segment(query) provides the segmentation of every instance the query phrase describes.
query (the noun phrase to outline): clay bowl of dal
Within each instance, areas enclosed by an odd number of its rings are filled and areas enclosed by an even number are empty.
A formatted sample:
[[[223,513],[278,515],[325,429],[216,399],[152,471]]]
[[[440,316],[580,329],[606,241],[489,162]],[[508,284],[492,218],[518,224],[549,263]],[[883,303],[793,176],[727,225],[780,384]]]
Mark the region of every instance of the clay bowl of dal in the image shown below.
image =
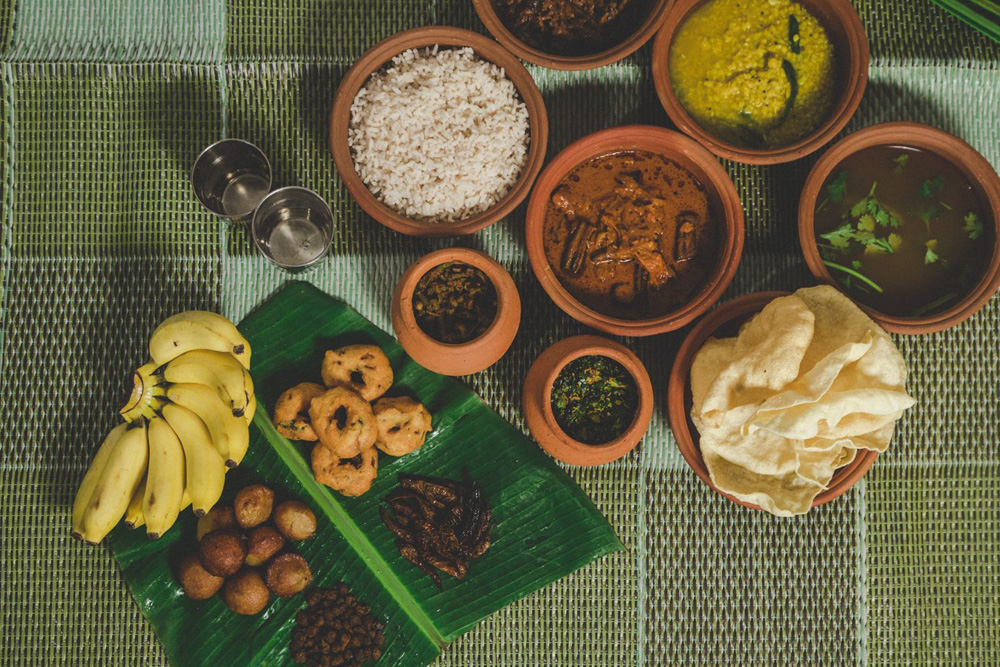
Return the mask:
[[[718,131],[710,131],[697,121],[681,102],[672,77],[672,66],[681,67],[681,63],[672,64],[673,47],[678,34],[692,14],[714,0],[677,0],[672,6],[653,43],[652,56],[652,74],[657,93],[664,108],[674,124],[718,156],[739,162],[753,164],[773,164],[789,162],[810,154],[831,141],[846,125],[858,108],[868,80],[869,46],[864,27],[857,12],[849,0],[796,0],[800,5],[817,20],[825,31],[833,50],[834,60],[832,69],[835,77],[830,105],[821,120],[814,120],[815,127],[803,136],[782,145],[771,147],[750,147],[747,143],[733,141],[731,137],[722,137]],[[696,54],[695,60],[704,60]],[[718,38],[708,41],[718,43]]]
[[[531,76],[517,58],[495,41],[473,32],[457,28],[436,26],[410,29],[386,38],[367,51],[348,71],[340,82],[330,116],[329,141],[339,176],[349,192],[361,207],[378,222],[398,232],[413,236],[446,237],[470,234],[494,224],[512,212],[527,196],[543,164],[548,137],[548,118],[543,99]],[[385,72],[394,57],[413,49],[428,49],[437,46],[442,50],[471,48],[477,59],[491,63],[502,69],[504,77],[513,83],[517,97],[527,110],[528,140],[526,154],[518,176],[505,192],[486,209],[456,220],[440,222],[402,213],[386,204],[370,190],[356,168],[355,155],[349,140],[353,105],[359,92],[368,85],[373,74]],[[446,158],[455,152],[461,152],[461,146],[441,146],[433,149]],[[461,164],[451,165],[451,174],[456,170],[461,178],[469,176]],[[387,122],[387,127],[400,130],[399,123]],[[413,200],[414,205],[426,205],[416,195]],[[428,177],[415,180],[413,187],[419,186],[418,181],[434,180]],[[413,150],[421,149],[424,142],[417,141]],[[402,179],[392,177],[386,182],[397,182]],[[410,133],[392,131],[397,136]],[[427,161],[433,165],[435,161],[432,155]],[[468,190],[476,189],[470,181]]]
[[[941,331],[962,323],[981,309],[1000,288],[1000,177],[986,159],[960,138],[927,125],[901,122],[876,125],[848,135],[828,150],[810,171],[801,194],[798,218],[799,239],[809,270],[817,280],[841,290],[886,330],[900,334],[923,334]],[[887,232],[898,234],[901,243],[892,254],[870,253],[851,240],[842,251],[830,246],[829,234],[844,222],[838,214],[860,200],[877,180],[874,201],[899,218],[899,227],[872,226],[877,237],[885,237]],[[840,203],[830,203],[830,192],[841,173]],[[877,292],[846,269],[857,270],[884,292]],[[932,236],[934,242],[931,255],[925,249]]]
[[[759,506],[741,500],[721,491],[713,484],[699,447],[699,434],[690,416],[692,405],[690,372],[695,357],[709,337],[732,337],[738,333],[740,326],[762,310],[769,303],[778,297],[789,296],[789,292],[774,291],[748,294],[726,302],[697,323],[686,337],[677,354],[669,378],[667,400],[668,419],[677,444],[685,460],[699,478],[716,492],[734,502],[748,508],[762,510]],[[843,495],[864,476],[878,457],[878,453],[871,450],[859,450],[853,461],[837,470],[826,489],[814,498],[812,507],[820,506]]]
[[[611,25],[605,38],[595,40],[591,35],[580,35],[576,38],[564,40],[564,45],[547,34],[548,30],[527,32],[515,23],[519,20],[526,26],[532,26],[535,18],[545,20],[537,14],[525,15],[533,8],[523,1],[473,0],[473,5],[480,19],[489,32],[505,47],[521,59],[548,68],[560,70],[587,70],[617,62],[643,46],[654,34],[664,19],[671,0],[639,0],[625,3],[615,0],[604,4],[625,5],[625,11]],[[572,3],[568,0],[560,0],[552,5],[572,10],[577,16],[589,5],[585,3]],[[568,36],[574,34],[573,25],[560,26],[560,31]]]
[[[711,153],[685,135],[658,127],[633,125],[607,129],[584,137],[564,149],[545,167],[532,192],[526,215],[526,245],[533,272],[546,292],[563,311],[583,324],[613,335],[646,336],[677,330],[713,306],[731,282],[740,261],[744,239],[744,218],[741,200],[730,177]],[[614,199],[602,210],[601,199],[625,181],[629,182],[620,201]],[[576,199],[577,211],[556,208],[553,197],[563,205],[567,198]],[[600,223],[601,215],[615,218],[610,224]],[[684,222],[688,212],[695,216]]]

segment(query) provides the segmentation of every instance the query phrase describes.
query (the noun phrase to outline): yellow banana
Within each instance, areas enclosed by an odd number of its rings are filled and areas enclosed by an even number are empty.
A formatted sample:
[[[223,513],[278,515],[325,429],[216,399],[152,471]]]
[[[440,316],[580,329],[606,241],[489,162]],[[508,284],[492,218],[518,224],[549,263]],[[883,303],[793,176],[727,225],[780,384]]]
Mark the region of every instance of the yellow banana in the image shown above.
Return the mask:
[[[72,536],[78,539],[83,539],[84,534],[83,523],[84,514],[96,486],[106,465],[110,459],[116,444],[127,428],[127,424],[121,423],[110,431],[98,449],[92,461],[79,486],[75,497],[72,514]]]
[[[127,529],[133,530],[144,525],[145,521],[142,512],[142,506],[145,494],[146,478],[144,477],[133,496],[125,513],[125,517],[124,524]]]
[[[162,365],[190,350],[203,349],[231,353],[245,368],[249,368],[251,352],[250,345],[234,325],[223,316],[207,311],[186,311],[167,318],[154,331],[150,339],[149,348],[151,357],[158,365]]]
[[[110,457],[94,489],[85,511],[83,519],[83,529],[84,539],[89,543],[98,544],[122,518],[147,469],[148,455],[147,426],[143,423],[125,431],[118,440]]]
[[[248,426],[251,423],[255,414],[257,407],[257,400],[255,396],[256,395],[252,395],[244,412],[244,417]]]
[[[210,432],[204,422],[191,410],[174,403],[169,403],[162,408],[163,417],[180,440],[183,447],[186,464],[186,487],[190,497],[195,515],[201,517],[214,506],[221,496],[224,486],[226,469],[225,462],[213,444]]]
[[[156,540],[173,525],[182,507],[185,490],[185,457],[182,445],[172,428],[161,418],[155,418],[149,422],[149,461],[145,492],[142,509],[148,536]]]
[[[226,403],[210,388],[204,385],[189,383],[181,383],[168,386],[166,396],[171,402],[188,409],[196,414],[206,425],[217,450],[229,467],[235,467],[242,459],[246,452],[249,442],[249,432],[247,424],[244,419],[234,416]]]
[[[185,353],[170,362],[164,367],[163,376],[169,383],[191,383],[207,385],[218,393],[224,400],[228,401],[235,416],[243,416],[254,387],[247,371],[231,354],[210,350],[193,350]]]

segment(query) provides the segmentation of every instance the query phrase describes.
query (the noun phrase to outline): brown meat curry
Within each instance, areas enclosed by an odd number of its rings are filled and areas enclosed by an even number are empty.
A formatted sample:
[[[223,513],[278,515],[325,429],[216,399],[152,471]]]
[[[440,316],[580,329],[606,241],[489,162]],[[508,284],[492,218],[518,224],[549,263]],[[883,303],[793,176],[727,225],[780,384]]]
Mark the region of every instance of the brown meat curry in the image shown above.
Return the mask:
[[[588,55],[608,49],[623,41],[647,15],[651,4],[650,0],[493,0],[498,15],[510,31],[526,43],[545,52],[568,56]]]

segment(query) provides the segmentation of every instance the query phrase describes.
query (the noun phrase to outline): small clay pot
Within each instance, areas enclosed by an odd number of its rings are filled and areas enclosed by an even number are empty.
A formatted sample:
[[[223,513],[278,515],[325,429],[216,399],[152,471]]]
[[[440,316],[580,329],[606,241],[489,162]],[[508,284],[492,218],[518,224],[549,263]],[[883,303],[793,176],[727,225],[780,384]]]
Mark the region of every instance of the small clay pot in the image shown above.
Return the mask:
[[[531,76],[517,58],[493,40],[473,32],[457,28],[433,26],[410,29],[386,38],[367,51],[348,71],[340,82],[330,116],[330,145],[339,176],[352,196],[365,211],[381,224],[406,235],[428,237],[446,237],[470,234],[489,226],[510,214],[526,197],[544,162],[548,133],[548,119],[543,99]],[[437,45],[443,47],[471,47],[477,56],[502,68],[505,74],[514,84],[529,113],[530,143],[525,164],[520,176],[506,195],[486,211],[455,222],[440,223],[411,219],[386,206],[372,194],[356,171],[348,141],[351,105],[357,94],[373,73],[383,67],[394,57],[407,50],[431,47]]]
[[[836,61],[835,66],[838,77],[836,83],[837,92],[835,101],[825,121],[810,134],[786,146],[770,149],[751,149],[719,139],[700,127],[682,106],[675,93],[669,70],[669,53],[675,35],[691,13],[710,0],[675,0],[654,40],[651,58],[653,81],[663,107],[674,124],[718,156],[739,162],[753,164],[775,164],[793,161],[814,152],[834,138],[846,125],[858,108],[868,80],[869,56],[869,45],[861,19],[849,0],[798,0],[823,26],[834,48]]]
[[[531,434],[543,449],[558,460],[571,465],[592,466],[607,463],[623,457],[637,445],[647,431],[651,420],[654,402],[652,384],[644,365],[632,351],[623,345],[600,336],[582,335],[564,339],[547,348],[535,361],[526,375],[522,398],[524,415]],[[622,435],[610,442],[598,445],[590,445],[573,440],[558,425],[551,407],[551,393],[554,382],[564,367],[575,359],[591,355],[599,355],[618,361],[632,376],[638,389],[639,401],[634,420]]]
[[[545,52],[522,41],[511,32],[497,14],[493,5],[493,0],[473,0],[474,7],[480,19],[490,33],[505,47],[521,59],[541,66],[559,70],[587,70],[617,62],[637,50],[650,39],[662,23],[671,0],[652,0],[646,17],[638,23],[631,34],[615,46],[593,54],[577,56],[565,56]]]
[[[511,345],[518,330],[521,316],[521,305],[518,290],[510,275],[501,265],[484,253],[466,248],[447,248],[427,254],[407,269],[396,285],[391,306],[391,318],[394,331],[409,356],[426,369],[445,375],[456,376],[479,372],[491,366],[503,356]],[[413,308],[414,291],[420,279],[431,269],[441,264],[454,261],[462,262],[480,269],[493,282],[497,295],[497,312],[494,321],[484,333],[469,342],[458,344],[441,343],[426,334],[417,323]]]
[[[719,490],[712,482],[700,451],[698,432],[690,417],[692,402],[690,387],[690,370],[696,355],[709,337],[736,337],[741,325],[750,319],[774,299],[790,293],[774,291],[750,294],[726,302],[695,325],[685,339],[676,356],[669,378],[667,401],[668,419],[677,444],[685,460],[701,480],[719,494],[739,504],[752,509],[762,509],[757,505],[745,502]],[[854,461],[838,469],[826,489],[814,498],[812,507],[820,506],[842,495],[855,485],[868,471],[878,456],[878,452],[863,449],[858,451]]]
[[[985,305],[1000,287],[1000,178],[987,160],[960,138],[930,126],[905,122],[898,122],[872,126],[851,134],[838,142],[824,154],[809,173],[799,199],[798,226],[800,244],[809,270],[817,280],[843,291],[822,262],[815,236],[815,212],[819,195],[827,178],[848,157],[867,148],[884,145],[916,148],[931,152],[952,164],[968,181],[984,206],[991,212],[995,243],[991,260],[976,286],[962,300],[945,310],[928,316],[908,318],[884,314],[856,301],[858,306],[889,332],[909,335],[931,333],[948,329],[968,319]]]
[[[540,176],[530,198],[526,215],[526,245],[532,269],[545,291],[562,310],[581,323],[608,333],[625,336],[648,336],[678,329],[708,310],[721,296],[732,280],[741,259],[744,240],[744,216],[740,198],[732,181],[715,157],[696,142],[680,133],[653,126],[633,125],[603,130],[584,137],[567,147],[550,162]],[[689,171],[704,185],[711,211],[719,227],[716,266],[704,286],[685,304],[672,312],[645,319],[625,319],[605,315],[579,302],[562,284],[547,260],[543,244],[543,230],[546,211],[552,194],[567,173],[586,160],[611,153],[630,150],[642,150],[660,154],[676,162]]]

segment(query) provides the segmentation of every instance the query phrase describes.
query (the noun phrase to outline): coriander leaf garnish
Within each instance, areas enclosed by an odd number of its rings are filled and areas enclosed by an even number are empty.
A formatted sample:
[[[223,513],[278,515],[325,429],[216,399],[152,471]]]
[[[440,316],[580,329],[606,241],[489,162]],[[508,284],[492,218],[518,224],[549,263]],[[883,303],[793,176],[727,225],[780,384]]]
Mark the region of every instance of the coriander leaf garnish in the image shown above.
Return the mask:
[[[858,260],[853,260],[851,265],[854,270],[861,270],[862,268],[862,262]]]
[[[932,179],[923,181],[920,187],[920,194],[922,198],[927,199],[931,198],[944,187],[945,183],[943,176],[939,175]]]
[[[940,259],[935,251],[938,243],[936,239],[931,239],[925,242],[926,250],[924,261],[925,264],[930,264],[935,263]]]
[[[838,202],[842,201],[846,193],[847,171],[840,171],[833,181],[825,187],[827,193],[828,199],[833,202]]]
[[[835,230],[821,235],[822,238],[830,242],[831,245],[839,249],[847,249],[849,246],[849,241],[855,236],[855,231],[850,223],[846,223]]]
[[[903,169],[906,165],[910,155],[906,153],[902,153],[892,160],[896,165],[894,169],[895,173],[901,173]]]
[[[829,261],[823,261],[823,264],[829,268],[848,274],[849,275],[843,277],[842,280],[849,289],[850,285],[849,277],[852,276],[862,281],[880,293],[884,291],[881,287],[862,274],[848,267]],[[843,278],[848,278],[845,282]]]
[[[983,223],[979,220],[977,215],[973,212],[969,212],[964,217],[964,225],[963,229],[967,232],[970,239],[975,240],[979,239],[984,234],[984,228]]]

